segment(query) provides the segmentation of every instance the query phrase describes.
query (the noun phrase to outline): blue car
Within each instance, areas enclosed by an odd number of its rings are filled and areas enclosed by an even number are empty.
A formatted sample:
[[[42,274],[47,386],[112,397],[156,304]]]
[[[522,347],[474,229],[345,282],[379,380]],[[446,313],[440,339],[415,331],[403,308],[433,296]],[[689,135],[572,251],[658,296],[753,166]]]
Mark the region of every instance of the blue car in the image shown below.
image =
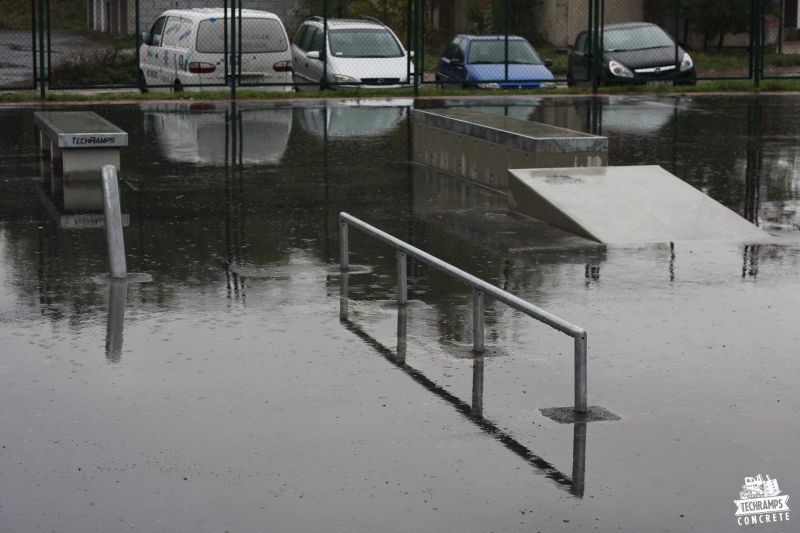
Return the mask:
[[[555,79],[548,67],[552,64],[549,60],[542,61],[530,43],[524,38],[517,36],[508,36],[508,65],[506,78],[506,40],[504,35],[477,36],[473,35],[457,35],[450,43],[438,61],[436,72],[436,81],[438,86],[456,86],[466,88],[501,89],[518,89],[548,87],[555,87]]]

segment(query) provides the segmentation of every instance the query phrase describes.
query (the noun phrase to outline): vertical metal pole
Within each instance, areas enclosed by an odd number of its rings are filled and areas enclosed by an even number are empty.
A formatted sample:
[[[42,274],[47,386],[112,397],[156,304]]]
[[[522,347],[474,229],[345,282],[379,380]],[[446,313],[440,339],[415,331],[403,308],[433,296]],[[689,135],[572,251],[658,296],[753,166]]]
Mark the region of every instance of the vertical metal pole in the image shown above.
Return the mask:
[[[398,286],[398,304],[402,306],[407,304],[407,260],[406,253],[398,250],[397,253],[397,264]]]
[[[36,88],[37,70],[37,59],[36,28],[36,17],[37,17],[35,0],[31,0],[31,23],[32,55],[32,88]]]
[[[229,47],[229,26],[228,5],[228,0],[223,0],[223,8],[224,12],[223,23],[224,59],[225,75],[225,83],[230,84],[230,69],[229,64],[230,60],[229,56],[230,52]]]
[[[232,72],[230,89],[231,93],[230,97],[234,102],[236,99],[237,69],[237,64],[240,63],[241,59],[239,55],[241,51],[237,49],[236,42],[237,44],[236,35],[236,0],[231,0],[231,31],[230,29],[231,37],[232,60],[231,71]]]
[[[320,90],[324,90],[327,86],[328,80],[328,61],[327,54],[328,28],[329,6],[328,0],[323,0],[323,41],[322,48],[319,52],[323,64],[323,68],[321,80]]]
[[[473,352],[480,354],[485,351],[484,336],[484,327],[485,323],[484,310],[484,293],[481,291],[473,289]]]
[[[420,82],[423,76],[424,62],[424,52],[423,37],[425,21],[425,14],[423,10],[424,0],[415,0],[416,14],[415,18],[416,22],[416,33],[415,38],[416,44],[415,49],[415,61],[414,90],[413,92],[415,97],[418,97],[420,92]]]
[[[594,4],[593,10],[594,16],[592,23],[591,59],[590,66],[592,90],[593,94],[597,93],[599,85],[600,70],[602,67],[601,61],[602,55],[602,51],[600,48],[600,33],[601,29],[600,24],[601,10],[600,0],[593,0]]]
[[[586,413],[588,409],[587,400],[587,336],[585,331],[581,335],[574,337],[574,371],[575,388],[574,392],[575,398],[575,411],[578,413]]]
[[[45,8],[46,18],[47,40],[46,38],[47,44],[47,67],[46,74],[48,82],[50,89],[53,86],[52,79],[51,36],[51,19],[50,0],[46,0]]]
[[[139,67],[140,63],[141,30],[140,23],[140,0],[135,0],[134,8],[135,26],[135,46],[136,68],[137,69],[136,76],[140,86],[144,85],[144,81],[140,75],[140,71]]]
[[[127,274],[121,212],[120,199],[116,167],[112,165],[107,165],[102,168],[103,197],[105,220],[105,227],[109,257],[110,272],[112,278],[126,278]]]
[[[44,46],[45,48],[44,39],[45,24],[44,9],[44,0],[39,0],[39,11],[38,15],[39,29],[39,69],[40,97],[43,101],[46,97],[45,80],[45,53]]]
[[[242,1],[244,0],[239,0],[238,7],[238,27],[237,29],[238,33],[237,52],[238,50],[237,63],[237,85],[241,84],[242,62],[243,51],[243,47],[242,12]]]
[[[764,5],[763,0],[756,0],[756,12],[755,16],[756,20],[756,54],[755,52],[756,60],[755,78],[754,81],[756,88],[760,88],[761,82],[763,75],[764,49]]]
[[[349,254],[348,231],[348,223],[340,219],[340,267],[343,272],[349,271]]]
[[[504,0],[504,69],[504,80],[507,82],[509,78],[509,54],[509,4],[510,0]]]
[[[407,81],[410,85],[411,81],[412,58],[410,51],[414,50],[412,38],[414,34],[412,30],[413,26],[412,20],[413,20],[413,3],[409,0],[407,2],[406,26],[407,34],[406,40],[407,64]]]

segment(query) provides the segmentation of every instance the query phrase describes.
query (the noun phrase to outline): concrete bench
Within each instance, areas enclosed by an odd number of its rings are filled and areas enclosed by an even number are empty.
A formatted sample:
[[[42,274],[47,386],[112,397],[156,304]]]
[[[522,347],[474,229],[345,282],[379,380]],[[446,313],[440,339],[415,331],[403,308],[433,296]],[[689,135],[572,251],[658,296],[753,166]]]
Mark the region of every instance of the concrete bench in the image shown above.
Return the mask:
[[[110,164],[120,168],[120,157],[119,148],[128,145],[128,137],[127,133],[94,112],[82,111],[73,112],[45,111],[34,113],[34,121],[39,131],[41,149],[44,156],[49,154],[52,164],[62,169],[65,177],[74,173],[97,172],[98,180],[103,166]]]

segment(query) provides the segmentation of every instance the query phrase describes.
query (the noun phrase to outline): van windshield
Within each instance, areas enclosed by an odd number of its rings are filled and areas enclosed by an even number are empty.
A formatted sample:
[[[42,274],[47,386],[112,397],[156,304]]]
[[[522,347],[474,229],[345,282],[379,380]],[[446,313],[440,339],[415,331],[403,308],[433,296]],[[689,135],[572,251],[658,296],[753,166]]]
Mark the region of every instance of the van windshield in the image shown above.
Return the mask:
[[[391,33],[384,29],[374,29],[361,28],[357,29],[329,30],[329,40],[331,54],[336,57],[368,58],[402,57],[403,53],[397,41]]]
[[[242,53],[256,53],[279,52],[287,50],[288,45],[284,30],[279,22],[273,19],[261,18],[242,18],[241,23],[241,39]],[[213,18],[200,22],[197,34],[196,48],[198,53],[225,53],[225,29],[223,19]],[[240,40],[239,29],[239,22],[237,18],[236,31],[236,42]],[[227,20],[229,40],[231,37],[230,20]]]

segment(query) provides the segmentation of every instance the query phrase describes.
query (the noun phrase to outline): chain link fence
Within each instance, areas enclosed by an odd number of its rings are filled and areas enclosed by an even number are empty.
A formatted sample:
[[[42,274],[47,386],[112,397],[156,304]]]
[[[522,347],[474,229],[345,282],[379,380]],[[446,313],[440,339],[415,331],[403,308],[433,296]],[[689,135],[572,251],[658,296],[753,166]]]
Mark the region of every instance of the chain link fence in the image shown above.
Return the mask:
[[[138,88],[142,90],[230,90],[233,97],[238,87],[274,91],[315,90],[348,87],[410,87],[433,86],[481,89],[514,88],[531,89],[570,85],[596,88],[605,84],[691,84],[708,80],[751,80],[800,78],[800,4],[794,0],[0,0],[0,7],[12,14],[0,22],[0,90],[27,89]]]

